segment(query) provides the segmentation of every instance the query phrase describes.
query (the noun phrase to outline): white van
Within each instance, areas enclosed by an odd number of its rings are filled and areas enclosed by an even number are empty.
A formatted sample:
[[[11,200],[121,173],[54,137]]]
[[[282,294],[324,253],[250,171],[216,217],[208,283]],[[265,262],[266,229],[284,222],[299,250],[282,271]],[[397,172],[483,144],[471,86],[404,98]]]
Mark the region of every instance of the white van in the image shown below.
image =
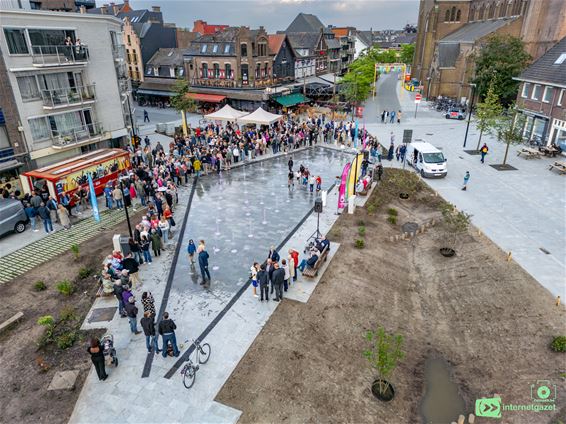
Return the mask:
[[[441,151],[429,143],[425,142],[414,142],[407,145],[406,161],[420,173],[422,177],[445,177],[447,174],[447,160]]]

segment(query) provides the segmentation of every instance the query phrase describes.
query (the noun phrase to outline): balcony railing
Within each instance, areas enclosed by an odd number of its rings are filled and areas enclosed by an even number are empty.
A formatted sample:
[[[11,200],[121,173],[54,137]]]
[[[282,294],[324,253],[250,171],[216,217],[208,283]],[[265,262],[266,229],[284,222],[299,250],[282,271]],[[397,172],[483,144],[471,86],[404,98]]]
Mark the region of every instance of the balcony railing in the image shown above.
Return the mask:
[[[37,66],[47,66],[70,65],[78,63],[87,63],[89,59],[88,47],[85,45],[75,46],[58,45],[54,46],[33,46],[33,64]]]
[[[118,60],[122,59],[122,60],[126,58],[126,53],[125,46],[123,45],[113,45],[112,48],[113,55],[114,59]]]
[[[50,109],[91,102],[95,100],[95,85],[87,85],[81,87],[45,90],[42,91],[43,108]]]
[[[87,124],[77,128],[64,130],[51,130],[52,147],[56,149],[62,149],[71,147],[82,144],[86,144],[94,139],[100,138],[103,132],[102,125],[98,122]]]

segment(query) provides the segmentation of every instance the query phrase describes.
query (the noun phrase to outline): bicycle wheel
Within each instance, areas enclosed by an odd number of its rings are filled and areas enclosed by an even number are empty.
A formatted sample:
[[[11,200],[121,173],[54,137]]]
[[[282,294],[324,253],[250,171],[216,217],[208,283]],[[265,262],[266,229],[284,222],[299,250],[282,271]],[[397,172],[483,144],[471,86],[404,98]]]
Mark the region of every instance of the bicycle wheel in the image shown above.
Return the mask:
[[[192,387],[194,383],[196,375],[196,371],[194,367],[191,365],[187,365],[185,368],[183,375],[183,382],[184,386],[188,389]]]
[[[199,350],[199,363],[201,364],[205,364],[208,360],[210,356],[211,350],[211,346],[207,343],[205,343],[200,345]]]

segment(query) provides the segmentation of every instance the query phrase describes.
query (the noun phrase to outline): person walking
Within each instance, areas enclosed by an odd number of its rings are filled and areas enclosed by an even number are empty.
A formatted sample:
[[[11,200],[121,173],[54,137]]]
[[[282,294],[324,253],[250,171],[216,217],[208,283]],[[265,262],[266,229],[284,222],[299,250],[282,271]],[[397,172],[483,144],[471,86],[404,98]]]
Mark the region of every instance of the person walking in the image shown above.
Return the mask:
[[[105,360],[102,346],[101,346],[99,341],[95,338],[90,338],[90,345],[87,349],[87,351],[91,356],[91,360],[95,368],[98,377],[100,381],[106,380],[108,376],[105,370]]]
[[[146,311],[143,317],[140,321],[145,337],[146,341],[146,346],[148,353],[152,353],[152,347],[154,353],[157,354],[161,352],[158,347],[158,342],[156,333],[155,329],[155,325],[154,316],[151,315],[150,312]]]
[[[148,111],[144,109],[143,113],[144,119],[144,123],[146,122],[150,122]]]
[[[272,284],[274,288],[275,292],[275,301],[281,301],[283,298],[283,287],[285,275],[285,271],[281,268],[278,262],[275,262],[273,266],[274,270],[272,276]]]
[[[257,274],[257,279],[259,284],[260,290],[260,301],[264,301],[264,295],[266,301],[269,301],[269,276],[266,270],[266,265],[262,264]]]
[[[142,251],[144,258],[144,260],[149,264],[153,263],[152,262],[152,258],[149,249],[151,244],[146,235],[142,235],[141,238],[140,247]]]
[[[135,305],[135,297],[130,295],[128,302],[125,306],[126,311],[131,331],[135,336],[141,333],[137,328],[137,317],[138,309]]]
[[[253,291],[253,296],[257,298],[258,297],[257,293],[258,281],[257,273],[258,274],[259,265],[256,261],[250,268],[250,277],[252,285]]]
[[[395,111],[391,111],[390,114],[390,123],[394,123],[395,121],[396,112]]]
[[[290,158],[288,162],[288,167],[291,174],[293,171],[293,167],[294,163],[292,158]]]
[[[400,124],[401,122],[401,118],[402,114],[401,110],[398,110],[397,115],[397,123]]]
[[[486,156],[489,150],[489,149],[486,143],[484,143],[480,150],[481,158],[481,163],[483,164]]]
[[[187,247],[187,251],[191,265],[194,265],[195,263],[194,256],[196,251],[196,247],[194,243],[193,239],[190,239]]]
[[[381,123],[384,123],[385,121],[386,111],[384,110],[381,115]]]
[[[25,210],[26,215],[30,221],[31,227],[34,233],[39,231],[36,227],[36,220],[37,214],[36,210],[31,204],[27,203],[26,204],[24,211]]]
[[[160,322],[158,326],[158,331],[162,338],[162,355],[164,358],[167,357],[168,344],[171,343],[173,351],[173,356],[178,357],[180,353],[178,347],[177,347],[175,331],[177,327],[176,326],[173,320],[169,318],[169,314],[170,313],[166,312],[163,314],[163,318]]]
[[[203,281],[199,284],[204,285],[205,285],[207,280],[207,278],[210,283],[211,278],[210,273],[208,267],[209,267],[208,258],[209,260],[209,255],[207,251],[205,250],[204,245],[201,246],[203,247],[200,251],[198,255],[198,261],[201,273],[202,279]]]
[[[114,282],[113,287],[113,292],[115,296],[118,301],[118,307],[119,313],[122,318],[126,317],[127,315],[125,311],[125,304],[123,300],[123,294],[124,290],[122,286],[121,280],[118,280]]]
[[[467,185],[470,179],[470,172],[468,171],[466,171],[466,173],[464,177],[463,185],[462,190],[465,191],[467,190]]]
[[[390,144],[390,146],[388,152],[387,160],[392,161],[393,159],[395,147],[394,145],[394,141],[392,140]]]

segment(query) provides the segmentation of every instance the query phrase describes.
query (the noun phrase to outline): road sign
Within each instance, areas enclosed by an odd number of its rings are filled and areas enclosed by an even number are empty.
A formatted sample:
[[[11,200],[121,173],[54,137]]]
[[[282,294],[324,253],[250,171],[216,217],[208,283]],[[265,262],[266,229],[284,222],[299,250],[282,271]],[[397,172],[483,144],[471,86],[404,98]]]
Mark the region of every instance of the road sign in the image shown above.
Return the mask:
[[[417,93],[415,97],[415,103],[418,103],[416,104],[420,103],[421,99],[422,99],[422,95],[419,93]]]
[[[403,143],[411,143],[413,130],[411,129],[405,129],[403,133]]]

